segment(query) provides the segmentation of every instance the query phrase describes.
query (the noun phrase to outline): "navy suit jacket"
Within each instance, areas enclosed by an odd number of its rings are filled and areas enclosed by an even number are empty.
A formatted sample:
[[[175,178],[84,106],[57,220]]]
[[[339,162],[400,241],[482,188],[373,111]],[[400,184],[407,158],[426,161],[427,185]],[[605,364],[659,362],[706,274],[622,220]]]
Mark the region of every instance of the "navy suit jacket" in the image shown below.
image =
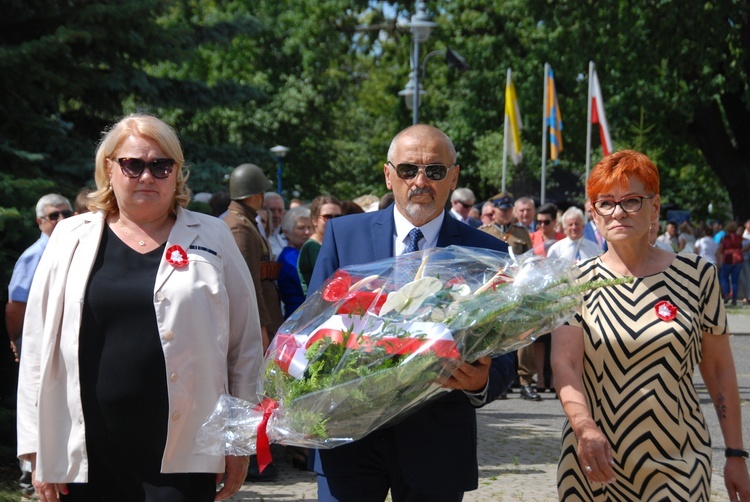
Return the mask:
[[[481,220],[476,218],[470,217],[469,217],[467,222],[465,223],[474,228],[479,228],[482,224]],[[457,220],[459,219],[452,213],[453,212],[448,211],[448,215],[453,218]]]
[[[414,489],[427,491],[437,489],[452,492],[473,490],[478,484],[476,411],[463,391],[453,391],[433,401],[394,426],[379,430],[362,440],[328,450],[318,450],[313,466],[316,472],[330,476],[342,475],[368,455],[368,443],[387,437],[393,437],[400,470],[407,481]],[[371,262],[393,256],[395,225],[393,213],[396,208],[392,206],[384,210],[332,219],[328,221],[323,243],[313,273],[308,294],[316,291],[321,284],[340,267]],[[436,246],[459,245],[491,249],[507,252],[507,244],[484,232],[475,229],[450,217],[446,212]],[[515,352],[493,358],[489,379],[488,402],[494,399],[509,387],[515,376]]]
[[[599,245],[596,238],[596,233],[593,226],[596,224],[592,221],[588,221],[585,225],[583,234],[586,239],[590,240]],[[607,251],[608,247],[606,240],[602,240],[602,247],[603,251]]]

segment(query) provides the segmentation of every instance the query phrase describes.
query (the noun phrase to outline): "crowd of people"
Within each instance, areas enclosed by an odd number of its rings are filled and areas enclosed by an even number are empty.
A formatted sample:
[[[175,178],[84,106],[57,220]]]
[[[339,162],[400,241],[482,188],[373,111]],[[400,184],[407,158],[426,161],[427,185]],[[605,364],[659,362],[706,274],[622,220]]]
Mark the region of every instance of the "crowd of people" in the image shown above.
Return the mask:
[[[750,500],[750,480],[744,460],[739,394],[728,340],[724,301],[747,303],[750,291],[750,220],[742,233],[734,222],[714,226],[669,222],[661,236],[658,169],[644,154],[622,150],[602,160],[590,174],[585,208],[557,206],[504,192],[478,203],[471,189],[459,186],[460,167],[452,140],[440,130],[424,124],[406,128],[393,138],[382,170],[388,194],[343,201],[328,193],[286,204],[257,165],[243,164],[232,169],[228,191],[207,198],[213,216],[190,211],[185,162],[176,131],[156,117],[137,113],[105,130],[96,152],[94,190],[80,194],[75,213],[67,199],[53,193],[40,199],[35,212],[42,236],[18,259],[5,312],[13,351],[20,364],[18,399],[18,454],[23,464],[26,495],[34,489],[42,502],[98,500],[203,501],[230,498],[246,480],[273,480],[274,464],[260,469],[256,458],[194,454],[193,437],[223,391],[257,404],[258,371],[265,351],[280,325],[337,269],[429,248],[459,245],[503,251],[519,259],[542,255],[579,264],[582,282],[596,278],[633,277],[635,282],[589,292],[575,318],[515,353],[460,364],[442,384],[452,390],[401,420],[354,442],[328,450],[291,449],[295,466],[317,472],[319,501],[401,501],[459,501],[478,485],[476,409],[517,389],[521,399],[542,402],[540,392],[556,392],[568,419],[563,430],[557,483],[560,500],[689,500],[710,497],[711,444],[691,377],[698,367],[719,414],[727,459],[724,477],[730,496]]]

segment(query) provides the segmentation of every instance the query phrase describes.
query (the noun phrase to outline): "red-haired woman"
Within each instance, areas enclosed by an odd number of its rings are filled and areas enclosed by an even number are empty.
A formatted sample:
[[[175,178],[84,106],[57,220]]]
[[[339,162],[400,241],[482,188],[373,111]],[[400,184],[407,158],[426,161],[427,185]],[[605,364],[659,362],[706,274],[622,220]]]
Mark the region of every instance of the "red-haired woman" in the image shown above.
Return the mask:
[[[593,170],[587,183],[587,194],[593,205],[595,223],[610,247],[604,254],[579,263],[581,283],[600,278],[632,277],[635,282],[593,290],[585,296],[580,315],[552,334],[552,357],[556,388],[568,419],[563,432],[561,456],[558,471],[558,494],[561,500],[710,500],[712,443],[693,381],[694,368],[698,366],[710,396],[717,409],[727,455],[724,477],[731,500],[750,500],[750,484],[743,446],[739,393],[727,329],[726,318],[715,267],[695,254],[677,254],[648,245],[649,227],[657,222],[660,206],[658,169],[643,153],[622,150],[602,160]]]

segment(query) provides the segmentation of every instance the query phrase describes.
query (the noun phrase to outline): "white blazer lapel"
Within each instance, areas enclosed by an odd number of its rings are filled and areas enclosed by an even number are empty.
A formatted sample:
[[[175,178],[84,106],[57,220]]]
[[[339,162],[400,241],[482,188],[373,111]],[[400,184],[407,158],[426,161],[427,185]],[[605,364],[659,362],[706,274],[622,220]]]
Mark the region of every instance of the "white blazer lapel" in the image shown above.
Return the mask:
[[[175,245],[178,245],[187,253],[191,244],[198,236],[199,220],[193,217],[191,213],[186,211],[181,208],[178,208],[176,220],[167,240],[165,252]],[[158,291],[176,268],[167,261],[165,256],[160,263],[156,278],[154,292]]]

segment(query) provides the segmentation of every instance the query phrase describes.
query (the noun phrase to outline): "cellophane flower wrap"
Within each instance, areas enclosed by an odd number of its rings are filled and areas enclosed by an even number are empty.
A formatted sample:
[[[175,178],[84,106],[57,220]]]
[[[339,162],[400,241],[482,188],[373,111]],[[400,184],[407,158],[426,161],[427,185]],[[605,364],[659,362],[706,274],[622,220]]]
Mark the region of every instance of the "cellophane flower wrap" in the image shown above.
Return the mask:
[[[523,255],[517,261],[505,253],[468,247],[453,246],[425,250],[367,264],[342,268],[324,283],[279,329],[266,353],[262,373],[261,406],[224,395],[197,436],[197,451],[210,454],[249,455],[268,450],[268,442],[316,448],[330,448],[359,439],[382,426],[395,423],[428,401],[450,390],[439,385],[459,364],[516,350],[563,322],[579,308],[584,291],[604,284],[575,285],[578,270],[571,262]]]

